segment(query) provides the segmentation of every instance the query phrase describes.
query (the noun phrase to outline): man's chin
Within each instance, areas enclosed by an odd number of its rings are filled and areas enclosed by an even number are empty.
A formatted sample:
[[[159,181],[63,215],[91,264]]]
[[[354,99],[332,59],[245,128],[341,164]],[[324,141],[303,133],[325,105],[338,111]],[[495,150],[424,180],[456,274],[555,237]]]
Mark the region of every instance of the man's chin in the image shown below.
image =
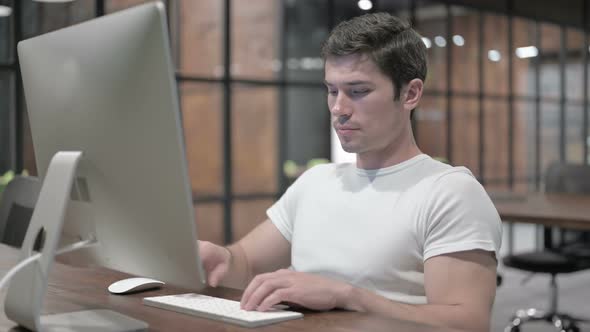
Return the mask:
[[[342,149],[346,152],[349,153],[358,153],[359,150],[358,147],[353,146],[349,145],[341,144]]]

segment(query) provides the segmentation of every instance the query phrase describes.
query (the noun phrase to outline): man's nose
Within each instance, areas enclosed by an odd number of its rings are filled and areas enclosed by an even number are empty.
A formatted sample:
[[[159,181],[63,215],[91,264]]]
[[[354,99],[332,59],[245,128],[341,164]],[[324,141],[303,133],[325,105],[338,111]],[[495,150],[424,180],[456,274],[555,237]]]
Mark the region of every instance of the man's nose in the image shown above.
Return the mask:
[[[333,116],[338,117],[345,116],[343,117],[348,117],[352,114],[352,109],[347,96],[343,93],[339,93],[335,101],[330,110]]]

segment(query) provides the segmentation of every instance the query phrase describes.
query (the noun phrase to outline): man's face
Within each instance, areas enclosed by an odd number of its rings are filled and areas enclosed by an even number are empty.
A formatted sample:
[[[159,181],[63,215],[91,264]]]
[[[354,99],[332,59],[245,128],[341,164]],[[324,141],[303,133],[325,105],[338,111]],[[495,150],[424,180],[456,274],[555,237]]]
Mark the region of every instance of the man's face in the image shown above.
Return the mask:
[[[360,154],[385,152],[387,148],[392,148],[408,121],[409,115],[404,113],[401,101],[394,101],[394,90],[392,81],[380,71],[376,65],[369,57],[359,54],[354,54],[345,56],[331,57],[327,58],[325,65],[325,81],[328,91],[327,99],[333,125],[340,140],[343,149],[348,152]]]

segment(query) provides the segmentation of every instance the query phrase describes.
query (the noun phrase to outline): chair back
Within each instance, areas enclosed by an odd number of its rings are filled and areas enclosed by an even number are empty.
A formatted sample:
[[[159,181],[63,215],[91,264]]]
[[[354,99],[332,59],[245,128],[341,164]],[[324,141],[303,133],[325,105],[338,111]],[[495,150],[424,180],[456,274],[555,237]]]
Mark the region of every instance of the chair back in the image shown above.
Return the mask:
[[[41,183],[37,177],[23,176],[17,176],[10,182],[9,182],[2,194],[0,202],[0,242],[16,247],[20,247],[24,239],[41,187]]]
[[[551,164],[548,168],[545,175],[545,192],[562,193],[590,194],[590,165],[572,164],[557,162]]]
[[[545,192],[552,193],[566,193],[590,195],[590,165],[576,164],[571,164],[559,162],[555,162],[550,165],[547,170],[545,176]],[[545,244],[554,247],[558,246],[563,253],[580,258],[590,259],[590,232],[586,231],[567,230],[561,229],[558,233],[552,232],[545,228],[546,235],[545,240]]]

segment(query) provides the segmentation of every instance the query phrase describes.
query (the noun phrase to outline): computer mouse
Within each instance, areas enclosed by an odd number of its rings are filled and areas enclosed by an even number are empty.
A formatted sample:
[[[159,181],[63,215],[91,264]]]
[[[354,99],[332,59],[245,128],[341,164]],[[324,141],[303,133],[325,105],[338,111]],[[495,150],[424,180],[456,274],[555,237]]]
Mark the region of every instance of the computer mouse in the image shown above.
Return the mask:
[[[165,284],[164,282],[157,280],[148,278],[140,277],[133,277],[130,278],[119,280],[109,285],[108,290],[110,293],[117,294],[123,294],[158,288]]]

